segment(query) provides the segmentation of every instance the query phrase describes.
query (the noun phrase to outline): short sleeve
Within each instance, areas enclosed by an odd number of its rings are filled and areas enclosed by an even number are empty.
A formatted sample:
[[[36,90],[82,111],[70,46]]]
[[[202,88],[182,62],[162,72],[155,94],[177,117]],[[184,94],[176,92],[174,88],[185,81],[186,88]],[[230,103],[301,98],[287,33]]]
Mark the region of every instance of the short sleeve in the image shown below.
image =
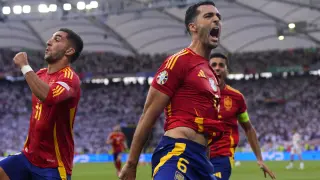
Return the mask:
[[[80,81],[78,77],[74,72],[70,71],[67,72],[69,73],[63,73],[59,75],[57,79],[54,83],[50,85],[50,89],[46,99],[45,99],[44,103],[52,104],[56,104],[73,97],[76,97],[80,88]]]
[[[247,110],[247,107],[245,99],[243,95],[241,94],[239,101],[238,119],[239,122],[246,122],[250,120],[249,117]]]
[[[185,55],[183,54],[177,54],[179,55],[174,55],[170,57],[165,61],[164,62],[158,70],[155,75],[151,86],[170,97],[172,97],[182,84],[184,80],[186,72],[186,68],[183,64],[187,65],[187,63],[184,63],[186,57],[182,55]]]

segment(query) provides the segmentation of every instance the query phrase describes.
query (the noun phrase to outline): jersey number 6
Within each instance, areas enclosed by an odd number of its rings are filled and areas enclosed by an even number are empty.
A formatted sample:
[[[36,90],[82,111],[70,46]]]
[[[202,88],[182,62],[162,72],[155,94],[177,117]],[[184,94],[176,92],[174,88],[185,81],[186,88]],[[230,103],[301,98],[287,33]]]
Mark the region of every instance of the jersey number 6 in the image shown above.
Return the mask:
[[[189,164],[188,160],[184,159],[185,158],[180,158],[177,164],[177,167],[181,172],[186,173],[187,172],[187,168],[186,164]]]

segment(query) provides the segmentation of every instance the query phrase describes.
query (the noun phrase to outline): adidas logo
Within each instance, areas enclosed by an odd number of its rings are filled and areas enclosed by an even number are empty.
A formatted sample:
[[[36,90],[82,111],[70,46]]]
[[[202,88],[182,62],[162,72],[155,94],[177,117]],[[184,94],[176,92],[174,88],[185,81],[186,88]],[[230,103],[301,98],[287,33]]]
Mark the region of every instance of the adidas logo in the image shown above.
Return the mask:
[[[202,71],[204,70],[200,70],[198,74],[198,77],[206,78],[206,76],[204,72]]]

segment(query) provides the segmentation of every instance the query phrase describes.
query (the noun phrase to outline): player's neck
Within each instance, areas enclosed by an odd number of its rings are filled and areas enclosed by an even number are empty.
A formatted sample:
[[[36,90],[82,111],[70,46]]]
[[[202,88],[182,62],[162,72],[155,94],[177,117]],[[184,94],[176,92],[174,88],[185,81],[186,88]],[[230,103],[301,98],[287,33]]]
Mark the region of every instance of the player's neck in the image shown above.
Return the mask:
[[[205,59],[209,59],[211,53],[211,49],[209,48],[204,47],[204,45],[199,41],[192,41],[188,48],[190,49],[197,54],[205,58]]]
[[[69,62],[63,61],[64,60],[61,60],[57,61],[58,62],[52,64],[48,64],[48,69],[47,73],[50,74],[54,73],[70,65]]]
[[[226,85],[225,80],[223,78],[219,77],[219,86],[220,90],[224,89]]]

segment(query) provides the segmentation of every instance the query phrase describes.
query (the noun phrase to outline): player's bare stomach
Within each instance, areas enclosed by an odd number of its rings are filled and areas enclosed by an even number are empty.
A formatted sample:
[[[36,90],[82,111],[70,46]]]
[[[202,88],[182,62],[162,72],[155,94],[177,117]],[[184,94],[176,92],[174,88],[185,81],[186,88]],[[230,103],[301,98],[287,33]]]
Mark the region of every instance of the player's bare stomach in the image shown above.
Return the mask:
[[[195,142],[204,146],[207,146],[208,141],[204,134],[198,133],[192,129],[187,127],[178,127],[171,129],[167,131],[166,131],[164,135],[169,137],[176,138],[181,138],[190,140]]]

